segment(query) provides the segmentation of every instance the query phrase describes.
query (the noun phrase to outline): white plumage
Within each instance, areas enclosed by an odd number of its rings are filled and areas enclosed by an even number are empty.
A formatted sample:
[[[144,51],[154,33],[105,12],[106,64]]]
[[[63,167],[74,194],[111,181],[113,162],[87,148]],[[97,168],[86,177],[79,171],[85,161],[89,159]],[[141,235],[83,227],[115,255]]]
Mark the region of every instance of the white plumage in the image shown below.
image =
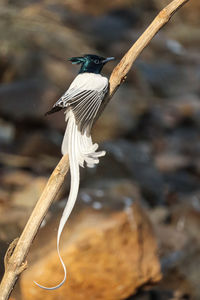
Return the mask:
[[[98,144],[93,144],[90,133],[91,126],[108,89],[108,79],[100,74],[88,73],[78,74],[64,95],[56,102],[55,106],[66,107],[66,119],[67,125],[62,144],[62,155],[68,153],[69,157],[70,166],[71,184],[70,191],[67,203],[60,221],[57,237],[57,249],[60,260],[64,270],[64,277],[61,283],[54,287],[50,287],[50,288],[42,286],[37,283],[36,284],[44,289],[53,290],[58,288],[66,281],[66,268],[61,256],[59,248],[60,238],[64,227],[70,215],[76,201],[79,188],[80,175],[79,172],[79,166],[84,167],[84,163],[88,167],[93,167],[100,162],[98,158],[105,155],[105,151],[97,151],[98,147]]]
[[[58,100],[54,106],[58,107],[58,106],[62,107],[71,108],[74,114],[77,123],[79,128],[82,133],[87,129],[87,132],[90,132],[93,122],[101,104],[104,98],[108,88],[108,79],[100,74],[88,73],[84,73],[78,75],[74,80],[64,95]]]
[[[77,89],[81,90],[95,90],[99,92],[101,92],[107,85],[108,87],[108,81],[107,77],[100,75],[102,74],[88,73],[83,73],[78,75],[77,75],[75,79],[74,79],[66,93],[63,95],[65,95],[71,92],[71,90]]]

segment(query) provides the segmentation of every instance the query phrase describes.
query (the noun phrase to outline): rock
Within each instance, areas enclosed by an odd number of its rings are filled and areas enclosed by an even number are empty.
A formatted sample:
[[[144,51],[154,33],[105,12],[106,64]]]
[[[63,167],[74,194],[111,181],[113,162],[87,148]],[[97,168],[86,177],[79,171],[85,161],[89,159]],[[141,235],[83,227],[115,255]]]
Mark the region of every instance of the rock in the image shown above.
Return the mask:
[[[21,156],[23,155],[17,155],[5,153],[0,153],[0,163],[5,166],[15,168],[22,168],[34,170],[36,173],[41,172],[48,171],[49,174],[55,167],[59,160],[58,158],[45,155],[35,159],[31,157]]]
[[[1,215],[0,222],[0,240],[4,241],[8,243],[18,236],[19,236],[26,223],[31,210],[39,198],[45,186],[47,181],[47,177],[34,177],[30,172],[20,171],[19,170],[14,172],[10,172],[3,174],[1,179],[2,189],[0,189],[0,211]]]
[[[0,120],[0,129],[1,127],[0,134],[0,147],[2,143],[3,144],[8,144],[13,142],[15,133],[15,129],[13,125],[10,123],[6,122],[1,119]]]
[[[190,195],[185,195],[180,198],[179,203],[173,204],[170,208],[170,215],[166,213],[169,212],[169,208],[161,209],[163,210],[153,209],[150,213],[150,218],[153,224],[158,241],[160,255],[163,274],[163,280],[159,283],[158,290],[165,289],[170,291],[174,291],[173,297],[169,298],[170,300],[185,299],[191,299],[198,300],[200,295],[199,290],[199,285],[198,280],[199,276],[199,268],[196,266],[199,265],[199,255],[200,251],[199,249],[200,241],[199,237],[200,217],[200,208],[199,191]],[[158,299],[162,299],[159,296]]]
[[[90,40],[78,31],[74,30],[67,25],[62,23],[62,20],[56,10],[51,10],[41,3],[23,3],[16,5],[5,3],[5,5],[1,5],[0,18],[0,38],[5,42],[4,46],[0,45],[1,61],[0,65],[2,69],[0,73],[0,82],[4,81],[0,88],[0,108],[2,115],[18,121],[24,119],[34,120],[35,123],[39,119],[44,120],[44,114],[61,95],[74,77],[76,73],[76,69],[67,60],[67,58],[84,53],[96,52],[88,46]],[[61,122],[59,116],[54,123],[54,118],[51,118],[51,124],[58,128],[64,128],[64,117]],[[11,77],[9,73],[15,73]],[[63,11],[62,5],[60,10]]]
[[[105,142],[101,147],[113,156],[114,156],[118,163],[125,167],[128,171],[130,175],[139,185],[142,194],[151,206],[159,203],[163,203],[164,199],[164,183],[162,174],[157,170],[154,164],[152,155],[151,154],[151,150],[146,143],[133,143],[123,140],[119,140],[114,142]]]
[[[61,145],[62,139],[61,135],[57,134],[56,141],[56,143],[58,139],[58,145],[56,145],[54,137],[52,133],[48,131],[48,136],[46,131],[42,132],[40,129],[40,132],[36,132],[26,138],[25,142],[23,143],[22,144],[19,151],[21,156],[32,157],[36,158],[39,157],[45,156],[55,157],[60,155],[61,151]]]
[[[180,13],[184,19],[184,23],[186,21],[190,24],[192,24],[195,28],[195,24],[198,27],[200,23],[199,16],[198,11],[199,13],[200,7],[200,2],[197,0],[192,0],[194,1],[190,1],[181,11],[180,9]]]
[[[9,201],[9,192],[4,189],[5,188],[0,188],[0,205],[5,203]]]
[[[66,55],[66,59],[61,60],[57,59],[47,56],[43,61],[43,69],[49,81],[54,85],[55,85],[61,89],[63,89],[63,93],[64,93],[66,88],[74,78],[76,75],[76,69],[71,63],[67,61],[67,57]]]
[[[37,177],[39,178],[34,178],[31,183],[32,184],[27,185],[22,191],[20,190],[15,192],[12,196],[12,203],[14,206],[18,206],[22,208],[27,208],[32,209],[38,200],[47,182],[47,178],[45,177]]]
[[[94,36],[97,43],[102,49],[106,49],[107,45],[108,44],[112,45],[120,41],[118,40],[123,41],[127,39],[125,37],[129,29],[135,27],[139,18],[138,13],[133,7],[128,10],[123,8],[110,11],[106,14],[105,14],[91,18],[85,18],[82,23],[83,23],[81,27],[89,34]]]
[[[151,222],[156,226],[154,227],[159,227],[160,225],[161,224],[165,222],[169,217],[169,212],[167,207],[163,206],[159,206],[149,210],[148,213],[148,217],[149,215]]]
[[[6,207],[1,211],[0,228],[0,240],[4,241],[8,248],[8,244],[14,239],[19,236],[23,229],[27,221],[28,215],[27,216],[27,211],[21,208],[16,208],[12,207],[12,209]]]
[[[100,163],[95,169],[86,169],[81,172],[83,179],[81,182],[84,187],[106,188],[124,179],[131,181],[132,185],[137,185],[146,201],[151,205],[162,204],[164,200],[164,196],[165,188],[162,174],[156,169],[149,147],[144,143],[133,143],[123,140],[112,141],[106,142],[101,145],[101,149],[107,150],[106,156],[102,158]]]
[[[197,95],[193,94],[185,94],[185,95],[181,97],[177,97],[174,99],[172,98],[167,104],[165,109],[164,110],[165,114],[166,113],[168,109],[169,113],[171,110],[171,115],[175,117],[173,118],[177,120],[173,120],[176,125],[181,123],[181,120],[183,123],[185,119],[187,121],[195,122],[199,125],[200,107],[199,98]],[[193,85],[193,90],[195,90],[195,88]]]
[[[173,63],[169,63],[169,61],[159,61],[158,61],[157,57],[155,62],[151,63],[143,62],[141,61],[138,65],[138,67],[140,71],[144,78],[151,87],[155,94],[156,95],[162,97],[160,98],[166,97],[177,96],[181,94],[184,94],[185,90],[184,89],[183,82],[186,78],[185,69],[181,69],[180,67]]]
[[[80,32],[76,32],[68,26],[65,26],[55,10],[48,10],[44,5],[39,3],[26,5],[24,7],[8,5],[2,6],[0,14],[1,18],[0,29],[1,38],[5,40],[6,48],[0,45],[0,50],[7,55],[13,54],[14,56],[12,60],[13,65],[16,65],[18,70],[18,74],[23,75],[28,71],[34,72],[37,67],[35,63],[39,59],[43,60],[43,55],[48,55],[64,59],[64,58],[78,53],[80,50],[87,53],[90,48],[87,44],[86,39]],[[25,70],[18,69],[20,66],[23,63]],[[9,21],[10,27],[6,26]],[[16,48],[20,52],[16,53]]]
[[[93,136],[97,142],[101,142],[106,140],[111,139],[117,138],[128,133],[132,129],[134,128],[138,116],[137,114],[137,110],[133,101],[134,97],[137,96],[135,90],[126,86],[122,86],[115,96],[115,99],[111,100],[105,109],[95,125],[93,131]],[[124,105],[124,98],[126,98],[126,105]]]
[[[165,274],[165,277],[162,283],[161,282],[162,286],[166,286],[170,289],[174,290],[178,290],[183,295],[183,298],[177,298],[180,299],[187,299],[198,300],[200,299],[199,284],[199,269],[198,267],[200,262],[199,259],[199,249],[195,249],[192,240],[188,246],[188,249],[181,253],[178,258],[173,264],[167,274]]]
[[[10,191],[14,188],[23,188],[28,185],[32,183],[33,178],[32,174],[28,172],[20,170],[16,170],[18,171],[6,172],[3,175],[2,182],[5,187]]]
[[[152,289],[145,291],[141,291],[135,295],[127,299],[128,300],[186,300],[183,298],[173,298],[174,293],[172,291],[168,290],[160,289],[156,288],[152,288]]]
[[[192,174],[185,172],[187,171],[177,170],[179,171],[164,174],[164,176],[166,187],[168,191],[169,192],[173,192],[185,194],[183,193],[191,193],[195,191],[199,190],[199,183],[195,176]]]
[[[95,184],[89,188],[82,188],[80,192],[80,196],[81,200],[84,204],[97,210],[102,209],[110,211],[111,208],[117,210],[122,210],[129,211],[130,207],[137,199],[141,204],[142,200],[138,186],[138,185],[131,180],[126,179],[106,180],[105,181],[99,180],[99,185]]]
[[[110,10],[117,8],[123,5],[124,6],[130,5],[129,4],[129,0],[117,0],[113,2],[108,2],[104,0],[100,2],[97,1],[99,0],[92,1],[94,0],[85,1],[87,0],[75,0],[77,1],[72,1],[68,2],[67,6],[71,9],[76,11],[79,12],[96,15],[102,14],[109,11]]]
[[[195,25],[198,25],[199,23],[199,17],[198,13],[200,8],[200,4],[198,0],[192,0],[194,1],[189,1],[179,12],[179,20],[176,19],[176,23],[181,23],[179,24],[187,23]],[[158,0],[153,0],[154,3],[157,8],[158,9],[160,10],[165,7],[164,6],[168,4],[167,0],[165,0],[161,2]]]
[[[20,283],[22,296],[22,299],[37,300],[46,298],[48,293],[48,300],[59,299],[68,299],[73,300],[86,299],[90,299],[92,294],[92,299],[124,299],[136,291],[138,288],[146,283],[154,283],[160,280],[161,276],[156,244],[149,220],[142,208],[136,201],[128,209],[122,210],[84,209],[75,215],[69,231],[63,233],[62,242],[62,256],[67,266],[68,272],[67,282],[58,290],[49,292],[39,289],[33,284],[33,280],[48,286],[52,286],[58,283],[63,278],[63,271],[58,259],[57,253],[55,249],[55,232],[51,230],[56,227],[53,223],[43,227],[43,234],[37,242],[38,246],[34,254],[35,258],[28,270],[23,273]],[[51,238],[49,238],[49,232],[51,232]],[[33,257],[31,253],[29,260]]]
[[[33,119],[44,118],[44,114],[48,109],[53,99],[56,99],[57,95],[57,90],[56,88],[41,82],[38,80],[33,79],[7,84],[2,84],[0,88],[0,104],[1,114],[11,117],[15,120],[20,121],[24,119]]]
[[[163,153],[156,156],[155,161],[156,166],[160,172],[172,172],[178,170],[176,169],[180,169],[188,167],[190,165],[190,161],[187,156],[182,155],[175,153]]]
[[[192,238],[194,242],[198,243],[200,245],[199,233],[200,223],[200,193],[198,190],[198,192],[191,194],[193,195],[186,196],[181,198],[181,206],[180,204],[174,205],[173,210],[172,208],[171,215],[172,223],[176,226],[178,230],[186,235],[188,235]]]

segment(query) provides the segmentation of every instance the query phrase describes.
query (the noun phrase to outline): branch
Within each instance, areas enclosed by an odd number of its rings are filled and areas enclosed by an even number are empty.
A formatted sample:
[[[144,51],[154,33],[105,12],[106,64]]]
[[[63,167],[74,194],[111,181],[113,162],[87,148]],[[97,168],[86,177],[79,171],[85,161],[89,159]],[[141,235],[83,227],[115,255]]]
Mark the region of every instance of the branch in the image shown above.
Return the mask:
[[[0,300],[7,300],[21,272],[25,269],[27,264],[25,260],[32,242],[39,228],[41,223],[45,216],[49,207],[54,199],[63,183],[65,177],[68,171],[69,167],[68,155],[64,155],[50,177],[46,186],[31,215],[19,239],[14,241],[9,247],[5,259],[5,273],[0,286]],[[160,12],[150,25],[124,56],[120,62],[113,71],[110,78],[110,87],[109,92],[100,113],[101,113],[121,83],[126,77],[126,76],[136,59],[142,51],[149,43],[155,35],[169,20],[175,12],[190,0],[174,0]]]

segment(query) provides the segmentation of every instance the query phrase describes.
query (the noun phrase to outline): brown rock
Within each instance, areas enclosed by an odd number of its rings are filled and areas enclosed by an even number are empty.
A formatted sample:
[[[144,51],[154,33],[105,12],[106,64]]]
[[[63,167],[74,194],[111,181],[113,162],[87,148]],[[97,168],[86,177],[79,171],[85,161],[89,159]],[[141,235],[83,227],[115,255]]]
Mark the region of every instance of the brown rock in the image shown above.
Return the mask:
[[[100,2],[96,0],[80,0],[76,1],[68,1],[67,6],[71,9],[80,12],[84,12],[89,13],[94,15],[98,15],[110,10],[115,9],[122,6],[127,5],[130,3],[130,0],[123,0],[109,1],[104,0]]]
[[[23,229],[27,221],[28,217],[27,211],[22,210],[24,209],[18,208],[14,208],[10,209],[5,207],[0,209],[1,214],[0,223],[0,240],[5,242],[7,247],[5,248],[7,248],[9,243],[14,239],[19,236]]]
[[[59,147],[49,139],[48,138],[45,134],[46,133],[39,132],[41,133],[33,133],[31,136],[27,137],[26,141],[22,144],[20,151],[20,153],[22,156],[40,157],[46,155],[48,155],[54,157],[60,154],[60,147]]]
[[[42,155],[38,158],[37,159],[30,157],[22,155],[19,155],[7,153],[0,153],[0,161],[3,165],[16,168],[31,168],[35,170],[42,169],[52,170],[58,162],[58,159],[54,157],[46,155]],[[17,172],[14,172],[14,177],[17,178],[18,174],[18,170]],[[12,184],[14,185],[18,185],[19,183],[20,177],[18,177],[19,180],[15,183]],[[22,181],[20,185],[24,185],[24,181],[23,183]],[[26,179],[25,184],[28,183]],[[23,178],[24,180],[24,175]]]
[[[27,80],[1,85],[0,90],[0,106],[2,114],[7,115],[17,120],[22,120],[26,118],[33,118],[37,119],[40,118],[44,119],[44,114],[48,109],[51,103],[57,99],[58,95],[58,91],[56,87],[49,84],[45,84],[45,82],[40,82],[39,80],[31,79],[32,80]]]
[[[157,282],[161,277],[156,243],[150,222],[143,210],[138,203],[134,202],[134,204],[122,211],[109,211],[86,209],[77,214],[71,225],[71,231],[64,232],[62,240],[62,256],[67,266],[68,274],[67,282],[59,289],[55,291],[47,291],[40,289],[34,285],[33,280],[51,287],[62,280],[63,274],[62,268],[58,260],[58,256],[55,250],[55,241],[49,240],[48,233],[53,231],[47,225],[44,229],[43,238],[39,242],[39,246],[35,254],[36,258],[34,264],[21,276],[21,283],[22,299],[36,300],[43,299],[53,300],[54,299],[68,299],[72,300],[91,299],[107,299],[111,300],[124,299],[136,291],[143,284]],[[40,246],[43,242],[44,246]]]
[[[164,172],[170,172],[175,171],[178,169],[180,169],[188,166],[190,162],[187,156],[174,153],[169,153],[162,153],[157,155],[155,159],[155,164],[159,171]]]
[[[20,235],[26,223],[32,209],[36,202],[39,198],[45,186],[47,181],[47,177],[36,177],[32,176],[30,172],[22,171],[19,170],[12,173],[10,172],[3,175],[1,180],[3,188],[0,188],[0,212],[1,216],[0,221],[0,240],[7,242],[9,242],[15,238]],[[58,196],[60,195],[58,192]]]
[[[135,90],[131,88],[129,89],[122,86],[118,92],[115,96],[115,100],[110,102],[99,118],[93,129],[93,135],[96,141],[100,142],[111,139],[114,139],[123,135],[127,133],[134,128],[136,122],[138,117],[139,109],[137,104],[135,98],[137,98]],[[124,98],[126,98],[126,105],[124,105]],[[134,104],[132,103],[134,98]]]
[[[199,25],[200,23],[199,17],[200,3],[198,0],[188,1],[187,7],[186,5],[180,12],[186,21],[191,24],[195,25]]]
[[[12,196],[12,203],[14,206],[18,206],[22,208],[28,208],[32,209],[35,204],[39,198],[47,182],[47,178],[45,177],[39,177],[33,179],[30,185],[28,185],[22,190],[16,191]]]
[[[192,0],[194,1],[189,1],[179,12],[179,16],[181,16],[180,20],[179,18],[180,23],[185,22],[183,23],[187,22],[191,24],[199,24],[199,16],[200,4],[199,0]],[[162,2],[158,0],[154,0],[155,6],[160,10],[166,6],[169,2],[166,0],[162,1]],[[176,20],[176,24],[178,21],[179,20]]]
[[[10,190],[16,187],[18,188],[22,188],[28,185],[32,182],[33,177],[29,172],[20,170],[18,170],[16,171],[8,172],[4,174],[2,179],[3,185],[7,187]]]
[[[1,205],[9,200],[9,192],[4,189],[0,187],[0,205]]]
[[[172,210],[171,216],[173,224],[176,226],[177,230],[178,230],[186,235],[189,235],[199,246],[200,240],[199,236],[200,222],[200,207],[199,192],[192,194],[191,198],[187,196],[181,198],[185,200],[185,204],[184,202],[179,205],[175,205]]]

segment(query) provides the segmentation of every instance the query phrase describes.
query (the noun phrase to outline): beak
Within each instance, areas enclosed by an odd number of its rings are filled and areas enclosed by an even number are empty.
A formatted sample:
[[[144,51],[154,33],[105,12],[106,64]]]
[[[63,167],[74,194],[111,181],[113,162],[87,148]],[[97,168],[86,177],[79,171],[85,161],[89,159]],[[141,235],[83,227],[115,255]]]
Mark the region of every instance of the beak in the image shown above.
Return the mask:
[[[101,62],[104,63],[104,64],[115,59],[115,57],[110,57],[106,58],[106,59]]]

